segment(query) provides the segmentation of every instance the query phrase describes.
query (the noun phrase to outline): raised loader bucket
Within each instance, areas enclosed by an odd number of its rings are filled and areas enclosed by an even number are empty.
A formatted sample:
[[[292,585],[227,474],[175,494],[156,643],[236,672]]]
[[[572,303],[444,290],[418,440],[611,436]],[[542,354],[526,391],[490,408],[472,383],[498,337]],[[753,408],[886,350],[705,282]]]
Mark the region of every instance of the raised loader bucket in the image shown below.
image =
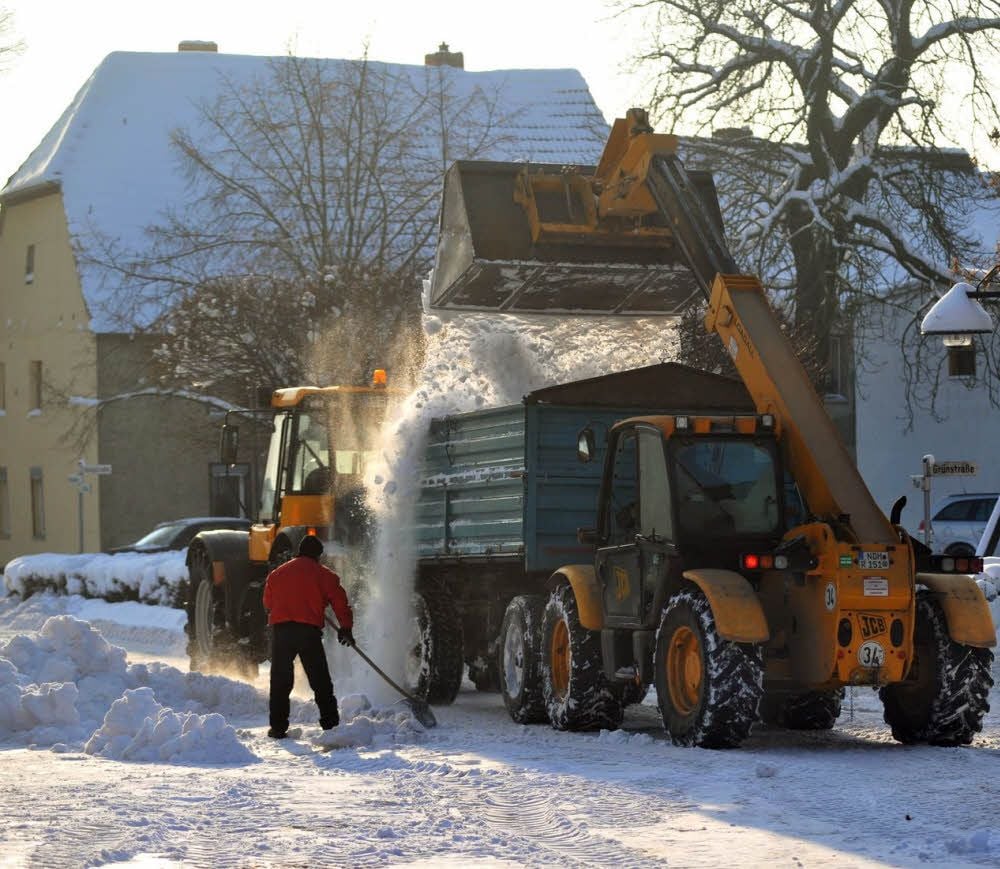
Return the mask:
[[[445,178],[439,242],[430,295],[431,308],[529,313],[677,315],[702,291],[682,257],[667,223],[658,215],[646,215],[640,227],[626,220],[593,225],[593,197],[583,181],[595,173],[592,167],[569,172],[559,165],[462,161],[453,164]],[[708,212],[721,230],[722,222],[715,187],[709,172],[688,173]],[[526,178],[540,179],[525,197]],[[535,239],[530,216],[533,208],[536,220]],[[545,222],[543,231],[537,231],[538,218]]]

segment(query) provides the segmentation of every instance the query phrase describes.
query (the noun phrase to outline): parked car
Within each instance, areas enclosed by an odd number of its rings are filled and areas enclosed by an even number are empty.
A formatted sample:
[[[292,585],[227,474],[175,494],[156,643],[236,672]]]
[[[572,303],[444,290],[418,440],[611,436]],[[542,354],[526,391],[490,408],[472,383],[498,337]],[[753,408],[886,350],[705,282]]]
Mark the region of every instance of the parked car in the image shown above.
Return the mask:
[[[932,542],[931,547],[934,552],[955,556],[970,556],[975,554],[988,521],[1000,495],[996,493],[964,493],[950,495],[935,503],[931,512]],[[924,522],[922,519],[913,535],[923,542]]]
[[[189,517],[159,523],[147,534],[132,543],[106,550],[108,553],[137,552],[148,553],[184,549],[198,532],[207,530],[222,529],[249,530],[251,523],[250,519],[234,517]]]

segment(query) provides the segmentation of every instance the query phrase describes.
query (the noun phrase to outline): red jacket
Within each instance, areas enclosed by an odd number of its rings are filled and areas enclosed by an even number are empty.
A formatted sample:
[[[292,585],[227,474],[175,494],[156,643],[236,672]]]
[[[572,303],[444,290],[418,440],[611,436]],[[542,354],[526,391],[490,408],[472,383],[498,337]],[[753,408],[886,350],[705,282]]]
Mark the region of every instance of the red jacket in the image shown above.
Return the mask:
[[[264,606],[269,612],[268,624],[272,625],[284,622],[297,622],[323,627],[325,607],[328,603],[332,606],[340,627],[353,628],[353,613],[339,578],[335,573],[311,557],[299,556],[275,568],[267,578],[263,595]]]

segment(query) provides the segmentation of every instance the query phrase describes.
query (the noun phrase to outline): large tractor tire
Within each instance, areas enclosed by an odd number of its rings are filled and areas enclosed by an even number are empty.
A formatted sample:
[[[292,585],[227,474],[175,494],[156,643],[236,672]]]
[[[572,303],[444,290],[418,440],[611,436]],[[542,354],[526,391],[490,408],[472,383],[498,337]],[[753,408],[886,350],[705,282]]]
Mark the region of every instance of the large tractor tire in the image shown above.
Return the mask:
[[[542,621],[542,650],[541,663],[543,698],[550,723],[555,729],[576,731],[619,728],[623,716],[623,706],[619,695],[604,676],[601,658],[600,633],[581,627],[575,595],[568,584],[562,584],[553,590],[545,606]]]
[[[429,703],[448,704],[453,702],[460,688],[464,669],[462,622],[453,597],[445,588],[425,583],[413,594],[413,617],[411,640],[405,665],[407,685],[416,696],[426,699]]]
[[[884,718],[896,740],[905,744],[922,743],[945,746],[967,745],[982,728],[982,719],[989,710],[988,695],[993,682],[991,675],[993,651],[959,644],[950,638],[944,612],[928,591],[918,592],[914,649],[915,659],[908,680],[881,688],[880,694],[884,707]]]
[[[707,599],[699,590],[689,589],[676,594],[663,610],[656,642],[654,665],[655,682],[663,725],[676,745],[712,748],[736,748],[749,734],[758,717],[758,711],[763,691],[763,662],[760,646],[753,644],[742,644],[722,639],[717,632],[713,615]]]
[[[193,546],[189,556],[189,588],[187,606],[188,623],[186,629],[188,636],[187,648],[191,671],[233,674],[252,681],[258,674],[258,662],[250,655],[248,646],[240,644],[227,622],[227,595],[233,592],[226,584],[216,586],[212,579],[212,568],[209,554],[203,547]]]
[[[541,668],[541,651],[542,621],[546,599],[541,595],[515,596],[507,606],[501,628],[498,655],[498,665],[501,695],[513,721],[523,724],[545,722],[548,718],[542,687]]]
[[[844,688],[826,691],[811,691],[793,695],[783,693],[775,695],[765,695],[761,703],[760,716],[765,724],[797,730],[831,730],[841,713],[844,696]]]

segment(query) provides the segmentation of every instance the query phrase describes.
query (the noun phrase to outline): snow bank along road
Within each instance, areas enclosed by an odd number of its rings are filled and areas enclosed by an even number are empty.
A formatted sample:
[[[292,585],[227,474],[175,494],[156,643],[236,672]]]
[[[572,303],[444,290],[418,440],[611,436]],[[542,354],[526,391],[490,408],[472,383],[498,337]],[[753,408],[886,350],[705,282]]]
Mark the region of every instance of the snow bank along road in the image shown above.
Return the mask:
[[[373,710],[358,696],[344,698],[345,723],[326,740],[343,746],[324,752],[311,703],[297,702],[294,713],[304,729],[300,739],[275,742],[265,738],[266,702],[259,690],[219,677],[205,677],[158,664],[129,664],[101,647],[88,626],[62,615],[36,635],[46,617],[81,607],[64,599],[48,603],[0,601],[0,659],[8,653],[19,661],[0,682],[0,716],[15,689],[47,720],[48,733],[30,730],[39,749],[29,749],[21,731],[0,720],[0,863],[6,866],[177,865],[245,866],[384,865],[731,866],[735,865],[820,866],[984,866],[1000,864],[1000,715],[991,712],[982,735],[968,748],[905,747],[892,742],[873,692],[858,691],[833,732],[819,734],[760,729],[736,752],[676,749],[664,738],[654,705],[630,707],[622,731],[570,735],[511,723],[497,695],[463,691],[454,706],[435,708],[440,727],[425,733],[398,709]],[[147,658],[158,641],[166,657],[176,657],[180,626],[152,607],[147,633],[135,605],[101,604],[99,616],[108,635]],[[47,675],[76,686],[81,721],[103,705],[108,712],[88,741],[76,743],[66,704],[36,708],[45,693],[22,684],[32,667],[55,667]],[[105,664],[86,675],[69,673],[73,656],[87,645]],[[110,694],[126,685],[139,685],[116,704]]]

